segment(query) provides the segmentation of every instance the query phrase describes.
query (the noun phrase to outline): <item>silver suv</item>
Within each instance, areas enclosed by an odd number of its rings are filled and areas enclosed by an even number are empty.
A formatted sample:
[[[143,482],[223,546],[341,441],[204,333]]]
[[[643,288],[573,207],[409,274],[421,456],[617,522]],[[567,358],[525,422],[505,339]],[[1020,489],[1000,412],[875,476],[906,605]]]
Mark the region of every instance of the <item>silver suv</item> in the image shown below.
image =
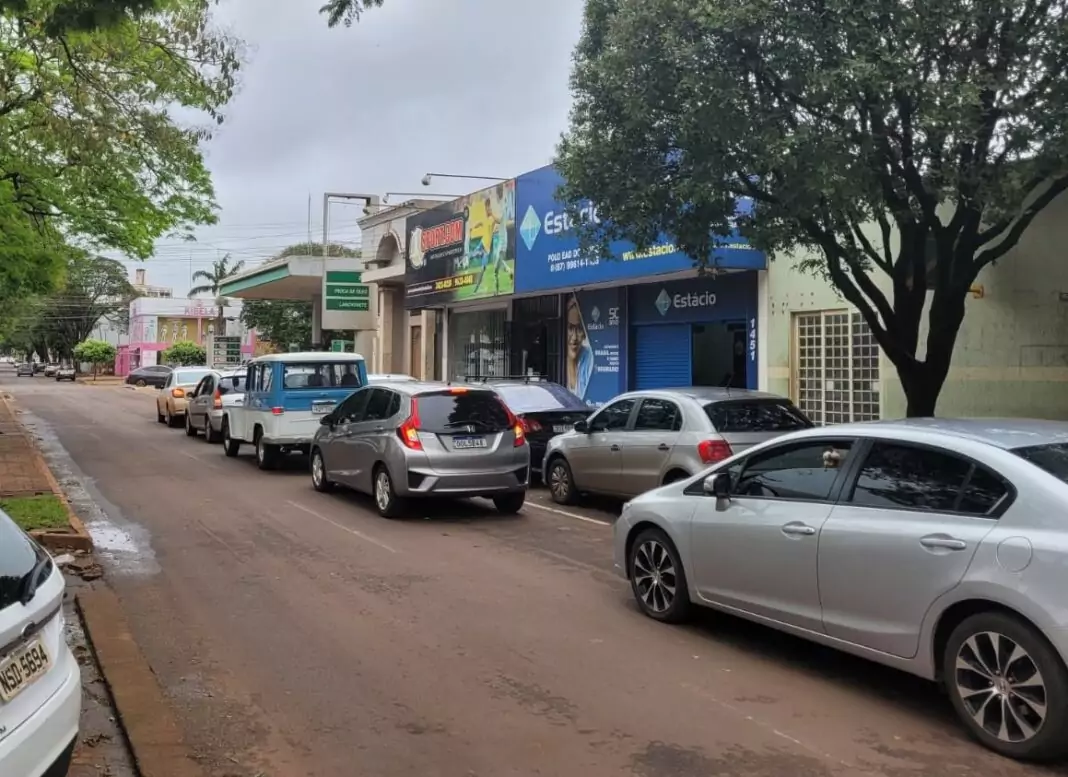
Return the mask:
[[[487,497],[502,514],[517,514],[524,502],[529,479],[530,453],[522,426],[493,390],[415,381],[378,383],[359,389],[323,418],[312,443],[311,460],[312,483],[318,491],[328,491],[337,483],[373,495],[378,513],[389,518],[401,513],[405,499],[420,497]]]
[[[778,435],[812,427],[812,422],[787,399],[773,394],[736,389],[693,387],[623,393],[587,420],[576,424],[573,431],[551,438],[546,449],[543,469],[553,500],[561,504],[572,504],[582,492],[629,498],[659,486],[691,477],[711,464]]]

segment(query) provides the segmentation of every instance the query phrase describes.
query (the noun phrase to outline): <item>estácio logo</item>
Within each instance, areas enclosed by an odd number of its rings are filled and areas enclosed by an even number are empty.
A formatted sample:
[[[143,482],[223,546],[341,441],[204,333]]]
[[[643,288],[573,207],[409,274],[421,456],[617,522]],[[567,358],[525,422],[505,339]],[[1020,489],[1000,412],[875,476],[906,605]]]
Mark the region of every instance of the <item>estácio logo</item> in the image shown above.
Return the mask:
[[[666,316],[670,309],[702,308],[716,306],[716,294],[712,292],[691,292],[669,295],[666,289],[662,289],[654,302],[655,307],[662,316]]]

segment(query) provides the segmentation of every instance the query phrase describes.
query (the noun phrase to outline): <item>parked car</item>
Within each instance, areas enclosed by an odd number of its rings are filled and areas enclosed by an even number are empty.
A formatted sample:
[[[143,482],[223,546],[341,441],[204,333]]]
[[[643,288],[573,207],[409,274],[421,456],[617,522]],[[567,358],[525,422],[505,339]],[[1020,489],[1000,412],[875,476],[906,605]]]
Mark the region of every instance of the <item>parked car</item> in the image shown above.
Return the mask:
[[[82,692],[79,666],[65,642],[63,606],[65,582],[62,574],[44,550],[24,534],[4,512],[0,511],[0,776],[61,777],[67,774],[79,725]]]
[[[43,371],[44,377],[53,377],[60,366],[58,363],[49,363],[44,367]]]
[[[213,371],[204,377],[189,396],[186,413],[186,434],[194,438],[199,432],[203,432],[205,441],[211,443],[221,442],[222,421],[225,408],[239,406],[243,403],[246,375],[246,371]]]
[[[16,377],[33,377],[34,373],[33,366],[31,363],[19,363],[16,368]]]
[[[497,392],[522,424],[530,449],[532,475],[541,477],[544,458],[548,442],[557,435],[572,431],[576,423],[587,419],[593,411],[582,399],[562,385],[537,378],[521,377],[516,378],[484,379],[477,380]]]
[[[184,422],[187,405],[187,396],[210,371],[208,367],[177,367],[172,370],[166,381],[160,388],[160,392],[156,399],[157,417],[158,422],[173,427],[181,426]]]
[[[174,368],[164,365],[150,365],[135,369],[128,374],[125,381],[126,385],[134,385],[139,387],[150,386],[161,388],[167,381]]]
[[[312,443],[311,466],[313,487],[326,492],[336,483],[373,495],[377,512],[388,518],[401,514],[407,499],[422,497],[483,497],[491,499],[499,512],[512,515],[522,509],[529,480],[529,447],[521,424],[494,391],[481,388],[412,381],[373,385],[359,390],[324,417]]]
[[[696,387],[634,392],[621,395],[584,422],[576,423],[574,430],[548,441],[543,468],[552,498],[560,504],[572,504],[581,493],[596,493],[625,498],[634,496],[661,485],[685,479],[714,463],[777,435],[812,427],[812,422],[787,399],[776,395],[737,389]]]
[[[367,378],[369,383],[398,382],[414,381],[418,379],[406,374],[383,373],[368,374]]]
[[[692,478],[654,490],[628,502],[614,529],[615,565],[629,580],[639,607],[651,618],[672,623],[685,619],[695,604],[726,611],[944,684],[958,717],[977,740],[1007,757],[1042,760],[1068,756],[1068,608],[1063,593],[1068,562],[1068,531],[1062,518],[1068,505],[1068,424],[1048,421],[928,419],[826,427],[784,436],[724,461]]]
[[[33,375],[35,375],[40,372],[44,369],[44,365],[39,362],[31,362]]]
[[[71,366],[61,366],[54,373],[56,381],[69,380],[73,383],[76,379],[76,375],[77,375],[75,367]]]
[[[222,429],[224,450],[227,456],[237,456],[243,444],[255,445],[258,466],[264,470],[275,469],[283,455],[294,452],[305,454],[309,452],[321,419],[356,390],[368,384],[365,361],[361,354],[334,352],[304,352],[266,355],[255,359],[248,365],[244,403],[223,409]]]

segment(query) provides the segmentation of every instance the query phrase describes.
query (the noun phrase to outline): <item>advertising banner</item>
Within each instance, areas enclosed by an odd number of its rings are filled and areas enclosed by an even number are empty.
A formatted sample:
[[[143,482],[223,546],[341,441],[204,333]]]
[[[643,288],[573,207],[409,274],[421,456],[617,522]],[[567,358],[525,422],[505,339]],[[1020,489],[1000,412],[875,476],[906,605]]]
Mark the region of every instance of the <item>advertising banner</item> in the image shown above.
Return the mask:
[[[599,406],[625,390],[624,382],[625,368],[623,289],[611,288],[572,293],[566,297],[564,367],[565,385],[591,406]]]
[[[214,321],[204,321],[203,325],[200,318],[159,318],[156,342],[170,344],[182,341],[192,341],[203,345],[205,335],[214,330]]]
[[[515,291],[516,244],[515,207],[515,180],[510,180],[409,217],[407,221],[406,308],[418,308],[511,294]]]
[[[630,290],[629,320],[631,324],[694,323],[747,320],[756,314],[757,296],[756,275],[749,273],[733,273],[713,278],[709,276],[632,286]]]
[[[563,179],[551,165],[518,177],[516,184],[516,215],[519,220],[519,238],[517,248],[515,290],[520,293],[556,289],[638,278],[693,269],[694,261],[676,249],[672,241],[665,237],[643,252],[637,252],[632,244],[621,241],[611,244],[614,259],[607,260],[581,252],[577,235],[563,204],[554,197]],[[725,269],[761,270],[767,267],[766,255],[750,246],[742,236],[736,232],[714,252],[712,263]],[[579,211],[583,218],[594,222],[598,218],[595,204],[586,201]],[[739,201],[739,213],[748,212],[752,207],[750,200]]]

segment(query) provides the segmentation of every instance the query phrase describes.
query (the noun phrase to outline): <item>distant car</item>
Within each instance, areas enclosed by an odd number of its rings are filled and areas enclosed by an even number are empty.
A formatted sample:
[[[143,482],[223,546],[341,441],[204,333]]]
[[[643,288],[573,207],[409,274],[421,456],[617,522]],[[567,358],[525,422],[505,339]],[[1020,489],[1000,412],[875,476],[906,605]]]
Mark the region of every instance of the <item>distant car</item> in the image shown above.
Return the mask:
[[[33,365],[30,363],[19,363],[16,368],[16,377],[32,377],[34,374]]]
[[[60,365],[56,363],[50,363],[45,366],[43,372],[45,377],[53,377],[58,369],[59,369]]]
[[[187,406],[187,396],[210,371],[208,367],[179,367],[172,370],[156,398],[157,419],[160,424],[164,423],[172,427],[177,427],[183,425],[185,418]]]
[[[390,518],[402,512],[407,499],[423,497],[483,497],[491,499],[499,512],[512,515],[522,509],[529,480],[529,448],[522,425],[494,391],[484,388],[411,381],[370,385],[355,392],[324,417],[311,445],[312,484],[318,491],[328,491],[337,483],[372,495],[379,514]]]
[[[534,378],[520,378],[511,379],[487,379],[484,384],[498,393],[523,426],[530,448],[532,474],[540,477],[545,453],[549,441],[557,435],[572,431],[575,423],[585,420],[594,411],[582,399],[562,385]]]
[[[125,381],[126,385],[132,385],[140,387],[146,386],[161,387],[165,384],[173,368],[165,365],[150,365],[135,369],[129,373]]]
[[[32,370],[34,375],[40,372],[44,369],[44,365],[39,362],[31,362]]]
[[[203,432],[205,441],[211,443],[222,442],[222,422],[226,408],[240,406],[243,402],[247,372],[243,371],[213,371],[203,378],[188,398],[186,414],[186,434],[194,438],[199,432]]]
[[[69,380],[73,383],[76,379],[76,375],[77,375],[75,367],[71,366],[61,366],[56,370],[54,374],[56,381]]]
[[[572,504],[582,492],[628,498],[668,483],[688,478],[712,464],[778,435],[812,427],[812,422],[788,399],[776,395],[737,389],[695,387],[633,392],[619,396],[587,420],[577,423],[573,431],[549,440],[543,465],[552,498],[560,504]]]
[[[66,643],[63,604],[65,585],[63,574],[45,551],[22,532],[6,514],[0,511],[0,775],[7,777],[33,776],[62,777],[67,774],[79,728],[82,694],[79,665]]]

